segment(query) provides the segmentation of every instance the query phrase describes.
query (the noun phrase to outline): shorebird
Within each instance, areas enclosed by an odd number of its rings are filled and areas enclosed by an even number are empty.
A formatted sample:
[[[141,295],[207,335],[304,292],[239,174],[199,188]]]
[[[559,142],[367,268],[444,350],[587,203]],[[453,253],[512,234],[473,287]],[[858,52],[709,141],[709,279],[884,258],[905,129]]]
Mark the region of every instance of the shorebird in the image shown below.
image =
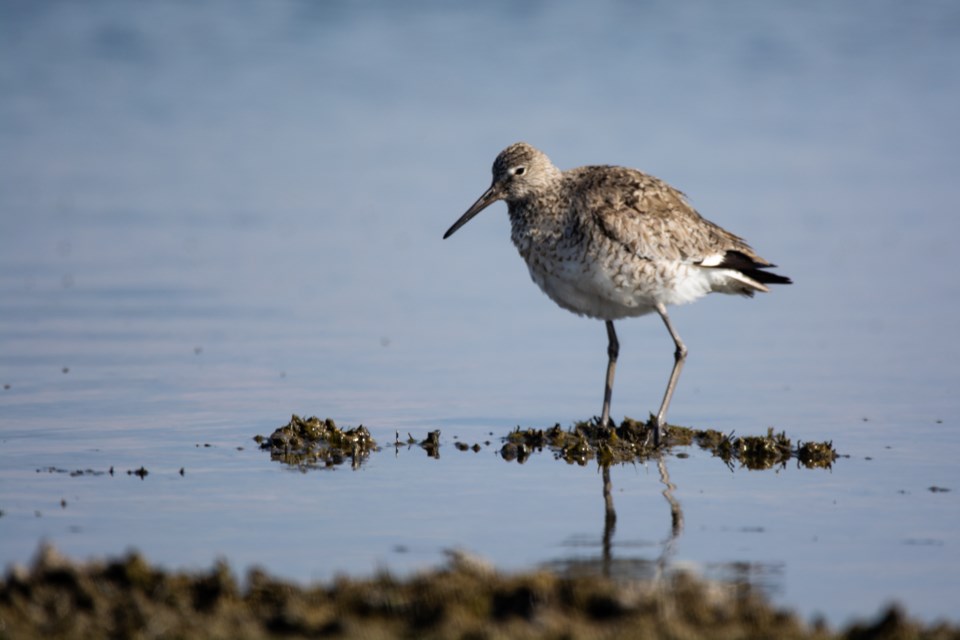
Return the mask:
[[[492,184],[443,235],[445,240],[485,208],[499,200],[506,201],[511,225],[511,238],[527,266],[534,282],[559,306],[577,314],[605,321],[608,343],[608,360],[600,425],[610,428],[610,405],[619,345],[613,321],[657,312],[675,344],[674,363],[659,410],[652,420],[654,446],[659,446],[666,427],[666,414],[688,351],[671,322],[666,306],[692,302],[712,292],[753,296],[755,292],[768,292],[768,284],[791,284],[791,279],[765,270],[777,266],[758,256],[742,238],[701,217],[681,192],[661,180],[634,169],[608,165],[586,166],[561,172],[544,153],[522,141],[505,148],[492,163]]]

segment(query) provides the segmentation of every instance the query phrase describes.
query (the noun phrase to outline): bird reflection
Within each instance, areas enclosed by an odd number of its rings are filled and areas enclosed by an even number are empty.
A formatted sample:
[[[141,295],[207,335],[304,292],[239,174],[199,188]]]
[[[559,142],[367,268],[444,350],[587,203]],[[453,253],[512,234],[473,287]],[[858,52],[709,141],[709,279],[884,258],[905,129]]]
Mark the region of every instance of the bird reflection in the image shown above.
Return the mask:
[[[683,530],[684,520],[682,508],[674,493],[677,487],[671,482],[668,469],[663,456],[658,456],[657,463],[660,479],[665,488],[661,493],[670,506],[671,522],[670,534],[661,542],[661,552],[657,562],[657,568],[658,578],[662,576],[667,566],[668,561],[674,554],[677,541]]]
[[[661,482],[664,487],[662,494],[670,509],[670,526],[669,533],[659,544],[660,550],[657,558],[648,569],[653,569],[654,577],[658,578],[662,576],[667,568],[670,558],[674,555],[677,541],[682,533],[684,525],[684,517],[681,504],[674,494],[677,488],[671,481],[666,461],[662,455],[657,457],[657,466]],[[617,516],[613,499],[610,465],[605,465],[600,468],[603,482],[604,512],[604,525],[602,541],[602,574],[606,577],[612,577],[614,561],[613,556],[613,539],[615,535]]]
[[[612,542],[616,526],[616,521],[617,517],[612,496],[612,486],[610,476],[610,466],[605,464],[602,468],[603,488],[603,493],[605,505],[604,528],[602,543],[602,572],[605,577],[609,577],[611,572],[610,567],[612,560]]]

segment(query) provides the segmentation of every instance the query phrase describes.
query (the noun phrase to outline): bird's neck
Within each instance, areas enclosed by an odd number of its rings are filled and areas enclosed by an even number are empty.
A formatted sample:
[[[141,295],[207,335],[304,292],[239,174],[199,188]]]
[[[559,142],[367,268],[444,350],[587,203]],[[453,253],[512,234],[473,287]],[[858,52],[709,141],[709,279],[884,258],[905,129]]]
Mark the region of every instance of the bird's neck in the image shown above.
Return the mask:
[[[551,196],[545,193],[538,192],[521,199],[513,199],[507,203],[511,225],[511,238],[516,247],[525,258],[533,245],[541,245],[554,241],[562,235],[564,226],[564,212],[558,201],[555,193]]]

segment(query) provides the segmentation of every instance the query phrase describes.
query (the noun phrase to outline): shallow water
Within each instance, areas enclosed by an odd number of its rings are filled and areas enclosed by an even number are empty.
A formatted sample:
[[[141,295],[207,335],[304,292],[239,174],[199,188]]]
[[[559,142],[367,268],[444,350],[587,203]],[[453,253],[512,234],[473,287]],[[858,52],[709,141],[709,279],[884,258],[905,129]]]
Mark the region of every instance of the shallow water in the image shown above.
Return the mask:
[[[768,3],[733,12],[708,3],[537,7],[345,6],[303,3],[174,5],[9,3],[0,8],[0,385],[0,562],[27,562],[42,539],[78,558],[119,554],[130,546],[171,567],[205,567],[217,556],[302,580],[436,565],[451,546],[470,550],[507,569],[602,560],[604,509],[599,472],[535,456],[522,466],[497,458],[498,440],[513,426],[567,425],[600,411],[606,337],[601,324],[560,311],[532,285],[512,245],[502,204],[493,207],[445,242],[439,236],[489,183],[489,165],[501,147],[522,138],[544,149],[560,167],[610,162],[640,167],[684,189],[703,214],[744,237],[797,283],[753,300],[714,297],[670,312],[690,352],[671,410],[670,421],[743,434],[783,428],[796,440],[832,440],[844,457],[830,470],[731,471],[704,452],[666,461],[685,523],[675,538],[657,465],[612,469],[617,519],[610,556],[619,570],[641,573],[660,558],[719,577],[747,577],[799,612],[841,622],[897,599],[922,618],[956,617],[960,485],[954,461],[960,453],[960,346],[955,338],[960,288],[952,274],[958,186],[960,15],[950,3],[874,4],[868,16],[852,5]],[[441,457],[386,447],[361,468],[298,474],[269,461],[250,439],[286,422],[293,412],[369,426],[382,445],[400,434],[442,429]],[[658,319],[620,322],[621,352],[612,413],[643,418],[656,407],[672,361],[672,346]],[[477,453],[454,450],[454,439],[491,444]],[[108,470],[117,474],[72,476],[48,468]]]

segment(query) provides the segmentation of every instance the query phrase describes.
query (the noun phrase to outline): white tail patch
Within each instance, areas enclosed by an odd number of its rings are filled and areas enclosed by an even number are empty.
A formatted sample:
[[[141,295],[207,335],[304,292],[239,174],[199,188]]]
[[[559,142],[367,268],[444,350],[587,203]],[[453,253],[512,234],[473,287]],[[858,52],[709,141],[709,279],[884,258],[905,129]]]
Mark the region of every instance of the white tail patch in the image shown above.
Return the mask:
[[[707,257],[700,261],[699,260],[699,265],[703,267],[717,267],[723,262],[725,258],[725,254],[714,254]]]
[[[769,292],[768,287],[736,270],[728,269],[715,269],[709,271],[713,291],[722,293],[737,294],[748,296],[753,296],[755,292]]]

